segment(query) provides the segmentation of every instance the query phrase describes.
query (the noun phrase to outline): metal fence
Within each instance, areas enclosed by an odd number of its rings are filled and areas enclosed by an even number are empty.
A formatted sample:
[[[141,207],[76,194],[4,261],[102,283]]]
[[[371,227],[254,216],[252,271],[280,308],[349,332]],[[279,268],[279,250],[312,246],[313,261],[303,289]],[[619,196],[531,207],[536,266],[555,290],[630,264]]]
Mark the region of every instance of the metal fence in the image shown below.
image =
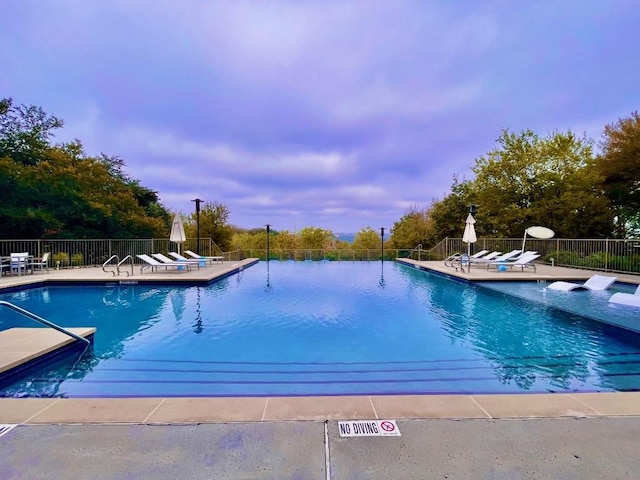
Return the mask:
[[[541,255],[538,261],[554,265],[579,268],[625,273],[640,273],[640,240],[596,239],[543,239],[527,238],[525,245],[525,250],[533,250]],[[468,245],[458,238],[446,238],[430,250],[419,252],[424,260],[441,260],[454,253],[467,251]],[[472,245],[472,252],[482,250],[508,252],[515,249],[523,249],[523,238],[479,238],[477,242]]]
[[[62,268],[101,265],[114,255],[122,259],[129,255],[135,259],[137,254],[145,254],[178,250],[177,245],[166,239],[76,239],[54,240],[0,240],[0,256],[8,256],[12,253],[27,252],[37,257],[41,257],[46,252],[50,252],[49,265],[54,268]],[[199,251],[201,255],[224,255],[220,248],[210,239],[200,239]],[[198,239],[188,239],[180,246],[181,251],[189,250],[198,251]],[[226,254],[231,255],[232,251]]]
[[[0,240],[0,256],[7,256],[11,253],[26,252],[38,257],[47,252],[51,253],[50,266],[62,268],[68,267],[101,265],[112,256],[117,255],[121,260],[129,254],[135,258],[136,254],[176,251],[178,247],[167,239],[106,239],[92,240],[79,239],[75,240]],[[640,273],[640,240],[549,239],[545,240],[526,238],[525,250],[536,250],[541,256],[538,261],[554,265],[625,273]],[[468,246],[459,238],[446,238],[431,249],[334,249],[270,249],[269,258],[273,260],[314,261],[371,261],[410,257],[417,260],[442,260],[456,252],[466,252]],[[200,239],[200,255],[224,255],[226,260],[238,260],[251,257],[263,260],[267,258],[267,249],[252,249],[223,252],[211,239]],[[522,248],[522,238],[480,238],[472,247],[472,251],[486,250],[506,252]],[[189,249],[197,251],[197,239],[188,239],[181,247],[182,251]]]

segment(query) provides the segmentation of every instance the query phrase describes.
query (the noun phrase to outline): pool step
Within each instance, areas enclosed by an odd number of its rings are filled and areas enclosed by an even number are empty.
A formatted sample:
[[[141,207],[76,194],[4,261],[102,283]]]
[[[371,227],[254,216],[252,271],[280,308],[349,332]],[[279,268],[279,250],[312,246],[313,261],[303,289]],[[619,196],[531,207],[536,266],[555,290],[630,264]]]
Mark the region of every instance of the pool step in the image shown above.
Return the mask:
[[[31,364],[36,363],[44,357],[50,355],[54,355],[62,349],[80,341],[50,328],[11,328],[0,332],[0,378],[5,378],[19,370],[23,370]],[[96,329],[92,327],[67,328],[69,331],[91,341]]]

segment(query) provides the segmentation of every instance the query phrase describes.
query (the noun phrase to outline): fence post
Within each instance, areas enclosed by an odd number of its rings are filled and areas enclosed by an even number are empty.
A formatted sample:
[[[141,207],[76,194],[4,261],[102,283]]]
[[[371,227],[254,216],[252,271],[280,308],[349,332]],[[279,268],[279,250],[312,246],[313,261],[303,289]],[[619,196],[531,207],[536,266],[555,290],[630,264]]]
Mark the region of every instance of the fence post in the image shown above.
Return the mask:
[[[609,247],[609,240],[607,237],[605,240],[605,271],[609,270],[608,269],[608,265]]]

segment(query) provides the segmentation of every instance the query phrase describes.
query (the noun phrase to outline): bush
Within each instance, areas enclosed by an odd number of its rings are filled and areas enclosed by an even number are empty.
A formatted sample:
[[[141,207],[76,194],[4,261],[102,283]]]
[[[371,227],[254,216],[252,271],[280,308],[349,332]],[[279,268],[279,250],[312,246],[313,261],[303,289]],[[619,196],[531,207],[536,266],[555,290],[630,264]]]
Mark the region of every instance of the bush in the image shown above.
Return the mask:
[[[64,268],[70,264],[69,260],[69,256],[67,253],[63,252],[59,252],[54,254],[53,253],[52,260],[54,268],[59,266],[60,268]]]
[[[71,262],[72,266],[82,266],[83,264],[83,254],[81,253],[75,253],[77,254],[73,254],[71,258]]]

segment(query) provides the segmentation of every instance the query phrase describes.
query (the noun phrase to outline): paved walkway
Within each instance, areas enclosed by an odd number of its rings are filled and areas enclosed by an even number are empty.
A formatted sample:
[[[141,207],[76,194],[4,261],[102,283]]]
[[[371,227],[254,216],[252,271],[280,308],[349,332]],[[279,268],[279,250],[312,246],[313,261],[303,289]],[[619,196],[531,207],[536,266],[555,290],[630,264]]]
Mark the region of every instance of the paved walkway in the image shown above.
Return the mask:
[[[351,479],[464,479],[591,479],[606,480],[638,478],[640,467],[638,440],[640,436],[640,417],[626,418],[506,420],[406,420],[397,422],[401,437],[340,437],[337,421],[284,422],[149,426],[145,425],[19,426],[0,437],[0,477],[4,480],[75,479],[152,479],[156,480],[261,479],[324,480]]]

